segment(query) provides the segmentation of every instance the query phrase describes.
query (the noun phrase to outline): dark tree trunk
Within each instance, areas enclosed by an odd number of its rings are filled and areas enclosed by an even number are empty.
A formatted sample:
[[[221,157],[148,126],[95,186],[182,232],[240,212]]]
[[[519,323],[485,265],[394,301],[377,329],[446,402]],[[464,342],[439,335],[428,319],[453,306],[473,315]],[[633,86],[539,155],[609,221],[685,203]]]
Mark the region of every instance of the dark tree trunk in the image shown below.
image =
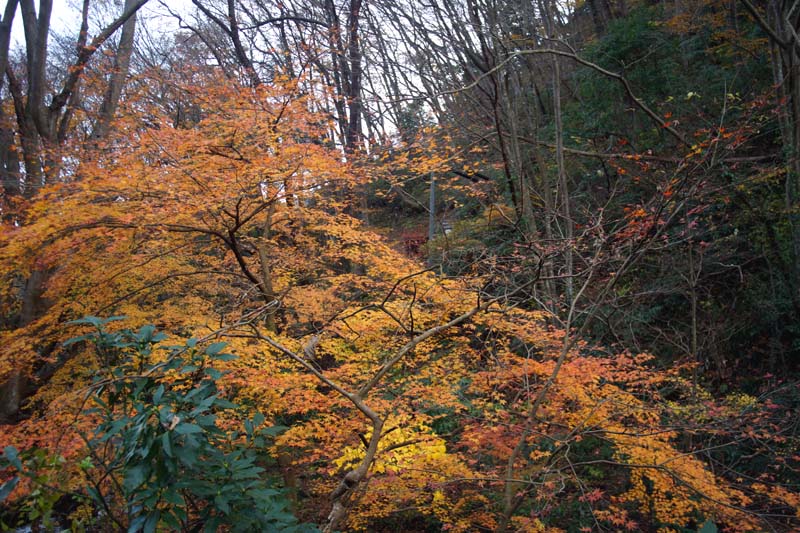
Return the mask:
[[[351,0],[348,21],[348,53],[350,81],[348,94],[346,95],[349,106],[349,119],[346,138],[346,148],[351,151],[355,151],[362,140],[361,121],[362,113],[361,90],[361,79],[362,75],[361,54],[359,35],[359,23],[362,0]]]

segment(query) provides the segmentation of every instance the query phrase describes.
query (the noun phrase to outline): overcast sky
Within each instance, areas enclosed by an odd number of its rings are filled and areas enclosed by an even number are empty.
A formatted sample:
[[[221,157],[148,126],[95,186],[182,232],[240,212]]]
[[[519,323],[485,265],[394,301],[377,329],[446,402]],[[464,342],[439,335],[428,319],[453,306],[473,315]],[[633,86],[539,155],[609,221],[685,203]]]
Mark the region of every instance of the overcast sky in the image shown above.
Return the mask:
[[[68,0],[54,0],[53,5],[53,10],[51,18],[51,29],[60,33],[64,30],[73,29],[77,32],[80,25],[80,11],[73,9],[69,6],[72,2]],[[12,30],[12,48],[24,46],[24,36],[22,24],[22,17],[19,6],[17,12],[14,18]]]
[[[80,9],[82,2],[75,0],[54,0],[51,18],[51,32],[76,36],[80,27],[81,13]],[[140,11],[140,15],[152,21],[159,26],[163,27],[163,31],[174,31],[177,25],[174,20],[167,16],[165,11],[159,0],[150,0]],[[24,47],[24,37],[21,12],[18,7],[12,27],[12,50],[16,47]],[[190,10],[191,0],[166,0],[171,9],[178,12]],[[94,21],[94,31],[90,30],[90,40],[97,32],[96,28],[99,22],[96,18],[92,19],[90,10],[90,24]],[[119,15],[121,6],[111,12],[115,17]],[[109,22],[113,19],[109,18],[103,22]]]

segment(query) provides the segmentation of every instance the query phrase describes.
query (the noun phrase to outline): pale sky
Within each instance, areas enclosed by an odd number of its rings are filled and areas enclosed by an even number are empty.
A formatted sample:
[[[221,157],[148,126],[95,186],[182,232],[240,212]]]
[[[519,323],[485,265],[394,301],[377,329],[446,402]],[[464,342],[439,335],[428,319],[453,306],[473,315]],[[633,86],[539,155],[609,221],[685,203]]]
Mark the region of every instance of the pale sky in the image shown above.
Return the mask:
[[[53,5],[53,10],[51,18],[51,29],[56,30],[60,32],[66,29],[74,29],[76,32],[80,25],[80,11],[69,7],[70,2],[65,0],[54,0]],[[22,17],[19,6],[18,8],[13,23],[12,31],[11,48],[24,47],[24,36],[22,24]]]
[[[82,3],[78,0],[54,0],[51,18],[51,32],[76,36],[80,27],[80,8]],[[176,24],[171,18],[167,16],[159,0],[150,0],[139,12],[140,16],[156,24],[166,32],[175,30]],[[18,6],[12,29],[11,49],[19,48],[24,49],[24,37],[21,12]],[[191,0],[164,0],[165,4],[169,5],[172,10],[185,12],[189,10],[191,5]],[[90,40],[97,32],[98,21],[95,17],[93,26],[90,10]],[[120,7],[113,8],[109,11],[115,16],[120,15]],[[105,22],[109,22],[113,19],[109,17]],[[36,4],[38,10],[38,2]]]

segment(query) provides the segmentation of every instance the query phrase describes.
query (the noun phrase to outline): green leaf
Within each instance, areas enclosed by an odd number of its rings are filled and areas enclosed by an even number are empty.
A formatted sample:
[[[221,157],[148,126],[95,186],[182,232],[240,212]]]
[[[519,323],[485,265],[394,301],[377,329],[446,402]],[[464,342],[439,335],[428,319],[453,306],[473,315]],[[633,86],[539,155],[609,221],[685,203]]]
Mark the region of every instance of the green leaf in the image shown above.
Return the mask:
[[[119,420],[116,420],[109,425],[105,430],[103,435],[100,441],[106,441],[108,440],[120,432],[130,421],[124,418]]]
[[[713,521],[708,519],[698,531],[698,533],[717,533],[718,531],[717,527]]]
[[[214,503],[217,508],[227,515],[229,514],[231,509],[227,500],[223,495],[217,495],[214,499]]]
[[[73,337],[63,342],[62,345],[63,347],[67,347],[73,344],[89,340],[95,336],[90,334],[91,335],[84,335]]]
[[[239,470],[234,471],[232,478],[235,480],[257,479],[264,470],[261,467],[252,466],[247,468]]]
[[[254,489],[250,491],[250,494],[259,499],[265,500],[282,494],[278,490],[274,489]]]
[[[288,427],[279,425],[275,426],[264,428],[261,432],[263,434],[274,437],[288,430]]]
[[[216,369],[212,368],[208,368],[206,369],[205,370],[205,374],[209,376],[210,378],[214,380],[218,380],[222,377],[223,373]]]
[[[217,393],[212,395],[205,398],[201,401],[199,402],[198,407],[200,410],[204,410],[212,406],[217,398]]]
[[[174,457],[173,448],[172,450],[172,445],[169,433],[164,433],[161,438],[162,444],[162,448],[167,456],[171,458]]]
[[[143,533],[154,533],[158,524],[160,517],[160,512],[157,510],[150,513],[149,514],[143,528]]]
[[[142,530],[144,524],[147,519],[147,515],[139,515],[132,520],[130,524],[128,529],[128,533],[137,533]]]
[[[222,523],[219,517],[213,517],[206,522],[204,529],[205,533],[216,533],[217,529]]]
[[[185,522],[188,520],[188,514],[186,513],[185,506],[186,506],[185,501],[184,503],[177,507],[173,509],[173,511],[176,516],[180,521]]]
[[[167,512],[163,515],[162,519],[165,525],[168,526],[169,530],[174,531],[181,531],[181,524],[177,517],[176,517],[174,513]]]
[[[166,490],[163,495],[165,501],[169,503],[174,505],[181,506],[185,505],[183,498],[180,494],[173,490]]]
[[[137,341],[141,343],[146,343],[151,341],[155,330],[155,325],[146,325],[142,326],[136,336]]]
[[[174,453],[177,459],[182,463],[188,467],[193,467],[197,460],[197,455],[195,451],[184,447],[179,447],[174,449]]]
[[[69,321],[65,324],[70,325],[91,325],[99,329],[103,323],[102,319],[94,316],[85,316],[85,317],[71,321]]]
[[[0,502],[3,502],[11,493],[17,485],[19,481],[19,477],[14,477],[9,480],[1,485],[0,486]]]
[[[127,490],[132,491],[144,484],[149,476],[149,466],[142,464],[140,464],[128,469],[125,473],[124,485]]]
[[[99,329],[101,329],[104,325],[114,321],[121,321],[126,319],[127,317],[123,315],[113,316],[103,319],[93,316],[87,316],[82,318],[67,322],[67,325],[91,325]]]
[[[204,349],[204,353],[210,356],[214,356],[218,354],[227,346],[227,342],[216,342],[209,345]]]
[[[197,424],[210,429],[215,426],[216,420],[216,415],[210,414],[196,416],[195,421]]]
[[[161,403],[162,398],[165,391],[165,387],[162,383],[156,390],[154,394],[153,395],[153,404],[157,404]]]
[[[234,409],[238,406],[237,405],[227,400],[220,398],[219,397],[215,403],[215,406],[222,409]]]
[[[5,460],[6,460],[19,471],[23,471],[23,466],[16,448],[12,446],[6,446],[3,451]]]
[[[191,423],[184,423],[178,424],[175,428],[175,432],[183,435],[197,433],[202,433],[203,431],[201,427],[195,424]]]
[[[86,491],[90,494],[89,495],[96,503],[101,504],[104,500],[102,496],[98,490],[94,487],[88,486]]]

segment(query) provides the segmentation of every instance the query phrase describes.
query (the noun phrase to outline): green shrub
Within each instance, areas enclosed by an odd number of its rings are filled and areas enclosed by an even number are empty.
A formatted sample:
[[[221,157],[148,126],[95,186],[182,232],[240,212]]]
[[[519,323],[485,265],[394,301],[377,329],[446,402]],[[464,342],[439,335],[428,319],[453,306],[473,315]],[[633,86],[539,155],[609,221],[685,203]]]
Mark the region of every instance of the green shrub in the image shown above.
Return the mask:
[[[97,527],[150,532],[161,529],[184,531],[215,531],[221,528],[232,531],[313,531],[313,527],[299,524],[289,509],[287,497],[265,473],[262,465],[270,459],[264,452],[268,440],[281,431],[279,427],[264,427],[264,416],[259,414],[244,422],[244,432],[228,432],[218,426],[218,414],[235,414],[236,405],[221,397],[216,381],[223,375],[212,363],[233,359],[233,355],[223,352],[225,343],[214,343],[201,348],[194,339],[181,346],[161,346],[166,337],[152,326],[144,326],[137,332],[126,330],[111,332],[106,330],[107,323],[118,318],[102,319],[88,317],[75,323],[94,327],[92,333],[67,341],[92,343],[109,372],[95,379],[85,415],[97,417],[100,421],[92,433],[84,436],[87,446],[87,457],[79,464],[89,482],[82,497],[95,505]],[[7,448],[0,462],[0,467],[11,467],[36,483],[35,473],[23,465],[16,450]],[[6,498],[17,481],[15,477],[0,488],[0,498]]]

